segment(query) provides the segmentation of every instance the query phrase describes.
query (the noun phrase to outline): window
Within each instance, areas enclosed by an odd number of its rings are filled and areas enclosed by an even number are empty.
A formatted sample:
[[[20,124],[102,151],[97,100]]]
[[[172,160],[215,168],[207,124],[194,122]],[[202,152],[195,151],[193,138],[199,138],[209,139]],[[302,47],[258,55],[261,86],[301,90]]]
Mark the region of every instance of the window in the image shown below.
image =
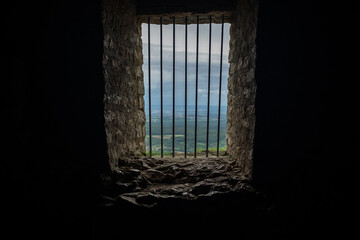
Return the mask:
[[[234,160],[248,177],[252,175],[252,159],[255,119],[255,107],[256,85],[255,79],[256,37],[257,15],[258,5],[256,1],[223,1],[219,2],[207,1],[200,2],[188,1],[118,1],[112,0],[103,2],[103,18],[104,41],[103,63],[105,87],[104,96],[104,115],[109,161],[112,171],[116,168],[121,161],[133,156],[144,156],[146,152],[146,117],[145,113],[148,109],[144,100],[148,98],[144,83],[148,82],[146,68],[142,69],[147,57],[143,57],[142,30],[141,24],[148,23],[149,15],[152,24],[157,24],[150,29],[152,34],[159,27],[161,15],[164,30],[169,27],[171,43],[171,27],[174,20],[170,17],[175,16],[175,27],[185,31],[184,20],[188,16],[188,90],[187,119],[191,117],[191,94],[194,94],[193,78],[190,74],[194,65],[191,64],[191,49],[190,38],[191,28],[196,22],[199,15],[199,24],[206,29],[211,14],[214,32],[216,24],[221,23],[221,16],[224,15],[224,23],[231,23],[230,34],[230,41],[224,41],[224,59],[227,52],[225,44],[229,43],[228,71],[225,67],[228,61],[223,61],[223,74],[229,73],[226,89],[223,76],[221,93],[222,97],[227,96],[227,101],[222,101],[222,105],[227,102],[226,119],[226,151],[229,160]],[[170,86],[166,93],[166,72],[163,70],[163,94],[169,93],[172,97],[172,73],[170,64],[170,75],[168,79]],[[181,132],[173,135],[184,135],[185,129],[194,129],[189,119],[187,128],[175,117],[175,128],[177,123],[184,127]],[[168,140],[164,138],[165,134],[170,136],[171,144],[173,139],[172,122],[170,122],[170,134],[163,129],[163,143]],[[180,64],[185,68],[185,61],[178,59],[183,55],[175,51],[175,63]],[[175,84],[181,84],[180,77],[181,69],[175,68]],[[187,145],[184,138],[184,146],[179,145],[180,150],[186,146],[189,154],[193,145],[187,137]],[[175,32],[175,46],[181,43],[181,33]],[[216,74],[220,69],[215,66],[211,66],[211,75]],[[215,86],[211,78],[210,91],[218,91]],[[180,86],[175,86],[175,101],[179,93]],[[167,100],[163,98],[163,104],[172,104],[172,99]],[[199,78],[198,92],[200,96],[201,83]],[[155,66],[151,65],[151,72],[155,74]],[[210,103],[217,98],[210,95]],[[160,103],[153,96],[152,103]],[[205,76],[205,94],[208,89]],[[208,148],[214,147],[210,140]],[[211,64],[215,63],[215,58],[211,58]],[[155,82],[155,75],[152,79],[152,86]],[[198,124],[198,130],[205,125]],[[170,144],[170,154],[174,145]],[[158,51],[150,49],[152,54]],[[173,58],[170,54],[170,63]],[[155,112],[152,117],[155,121]],[[152,91],[156,91],[154,85]],[[217,36],[213,35],[212,40]],[[212,50],[212,54],[217,51]],[[222,93],[227,90],[227,94]],[[212,125],[210,120],[210,130]]]
[[[143,63],[145,91],[146,135],[146,146],[147,154],[151,156],[167,156],[196,157],[200,155],[213,155],[218,156],[226,151],[226,122],[227,100],[227,81],[229,65],[228,61],[229,43],[230,36],[229,32],[230,24],[224,22],[224,16],[214,18],[207,15],[192,17],[196,21],[189,24],[188,16],[178,17],[148,17],[147,22],[142,24]]]

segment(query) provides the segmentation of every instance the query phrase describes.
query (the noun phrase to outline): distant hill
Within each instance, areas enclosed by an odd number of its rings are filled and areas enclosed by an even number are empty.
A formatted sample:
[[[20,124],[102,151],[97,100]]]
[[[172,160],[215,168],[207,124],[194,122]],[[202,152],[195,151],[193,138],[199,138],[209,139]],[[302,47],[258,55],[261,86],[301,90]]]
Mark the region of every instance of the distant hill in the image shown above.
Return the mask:
[[[164,105],[163,108],[163,114],[172,114],[173,109],[173,105]],[[175,114],[180,114],[178,113],[184,114],[185,110],[185,106],[183,105],[176,105],[175,108]],[[188,117],[195,114],[195,105],[188,105],[187,110]],[[156,113],[160,113],[161,109],[161,105],[152,105],[151,108],[152,114]],[[204,112],[207,113],[207,105],[198,105],[198,114],[203,114]],[[209,107],[210,113],[218,113],[218,106],[211,106]],[[221,109],[221,114],[226,114],[227,109],[227,105],[222,105],[220,111]],[[146,116],[148,116],[149,110],[148,106],[147,108],[146,106],[145,112]]]

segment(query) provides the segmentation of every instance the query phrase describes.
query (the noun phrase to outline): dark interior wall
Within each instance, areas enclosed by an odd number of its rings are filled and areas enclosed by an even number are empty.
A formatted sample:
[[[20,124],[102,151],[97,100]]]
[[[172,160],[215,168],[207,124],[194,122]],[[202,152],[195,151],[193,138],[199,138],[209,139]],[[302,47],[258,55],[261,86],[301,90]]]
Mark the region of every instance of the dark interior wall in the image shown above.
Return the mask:
[[[256,128],[256,147],[255,156],[256,162],[255,171],[259,182],[270,181],[280,181],[290,176],[302,167],[312,172],[309,162],[303,162],[306,158],[320,157],[313,154],[319,154],[322,159],[328,153],[329,143],[327,139],[330,130],[328,125],[331,120],[328,115],[329,85],[329,44],[328,39],[329,17],[325,6],[315,4],[310,1],[294,1],[290,2],[278,1],[271,3],[263,1],[259,10],[257,42],[256,79],[258,86],[257,90],[256,113],[257,117]]]
[[[2,189],[5,227],[13,236],[24,233],[48,239],[67,236],[69,230],[75,230],[83,239],[91,233],[91,218],[96,197],[99,173],[108,168],[103,115],[103,102],[104,86],[102,70],[103,33],[101,23],[101,0],[91,1],[49,1],[42,4],[25,1],[7,2],[2,18],[6,26],[3,47],[11,50],[5,56],[11,66],[4,71],[10,72],[11,92],[4,88],[6,108],[2,111],[11,123],[3,125],[4,151],[1,165],[2,183],[6,186]],[[349,233],[351,225],[340,228],[340,222],[348,224],[352,208],[349,193],[352,189],[351,160],[347,154],[353,146],[350,142],[356,138],[349,134],[345,140],[342,131],[348,131],[343,91],[348,85],[342,81],[354,80],[355,61],[349,58],[354,47],[351,37],[354,31],[354,16],[351,3],[323,4],[313,1],[260,1],[258,24],[256,81],[257,87],[254,163],[254,178],[256,186],[270,195],[275,204],[273,216],[279,216],[266,227],[268,231],[277,226],[285,236],[296,233],[307,234],[310,228],[320,234],[336,232],[345,234]]]
[[[354,72],[356,59],[352,57],[355,47],[352,37],[355,23],[351,2],[337,3],[318,1],[260,1],[259,10],[257,38],[256,80],[257,84],[254,163],[253,173],[255,186],[269,195],[275,203],[275,209],[279,217],[274,224],[284,225],[289,232],[301,229],[300,234],[308,234],[310,230],[323,235],[348,234],[351,229],[351,222],[347,217],[354,205],[349,201],[354,177],[351,172],[353,157],[349,155],[353,144],[351,121],[346,112],[351,102],[347,100],[350,94],[346,83],[356,80]],[[281,217],[285,220],[281,224]]]
[[[198,0],[194,1],[190,0],[175,1],[157,0],[148,1],[146,0],[137,0],[137,14],[144,15],[160,14],[176,12],[189,12],[204,13],[214,11],[232,11],[236,6],[233,0],[224,0],[220,1],[212,0]]]
[[[107,163],[103,108],[104,86],[102,67],[103,35],[101,21],[101,1],[54,1],[45,2],[11,1],[6,4],[2,18],[6,25],[3,46],[11,51],[6,52],[6,58],[10,63],[10,67],[5,71],[10,72],[11,82],[11,89],[1,89],[6,93],[6,113],[10,123],[6,127],[6,144],[4,149],[9,155],[2,162],[1,172],[9,192],[2,194],[6,201],[6,222],[14,228],[7,228],[11,234],[33,234],[46,236],[50,239],[63,236],[69,228],[76,228],[84,234],[90,233],[90,221],[100,173],[108,168]]]

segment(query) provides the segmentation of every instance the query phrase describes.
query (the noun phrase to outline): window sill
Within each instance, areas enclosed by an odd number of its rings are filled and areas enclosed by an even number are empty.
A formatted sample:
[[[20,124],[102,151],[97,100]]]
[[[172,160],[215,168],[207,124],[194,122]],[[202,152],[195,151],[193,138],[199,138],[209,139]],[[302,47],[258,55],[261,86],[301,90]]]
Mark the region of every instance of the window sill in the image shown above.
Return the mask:
[[[105,205],[110,206],[119,201],[126,201],[139,206],[148,207],[153,207],[165,201],[178,200],[194,200],[232,193],[246,192],[253,193],[255,192],[245,175],[241,175],[241,171],[234,161],[229,160],[227,156],[221,157],[211,157],[207,158],[203,157],[197,158],[175,158],[167,157],[163,158],[157,157],[129,157],[119,161],[119,165],[112,175],[112,179],[109,187],[112,197],[106,197]]]

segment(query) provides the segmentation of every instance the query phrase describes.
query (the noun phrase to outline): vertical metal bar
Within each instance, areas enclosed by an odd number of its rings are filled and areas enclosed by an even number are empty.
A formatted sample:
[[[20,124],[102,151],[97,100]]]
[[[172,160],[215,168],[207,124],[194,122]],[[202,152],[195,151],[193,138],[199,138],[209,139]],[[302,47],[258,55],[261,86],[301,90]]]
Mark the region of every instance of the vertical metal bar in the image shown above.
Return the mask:
[[[219,147],[220,129],[220,121],[221,103],[221,93],[222,75],[222,67],[223,49],[223,43],[224,25],[224,15],[222,15],[222,20],[221,37],[221,45],[220,62],[220,69],[219,86],[219,95],[218,112],[218,121],[217,138],[217,157],[219,157]]]
[[[176,156],[175,155],[175,17],[173,17],[173,130],[172,147],[172,157]]]
[[[152,157],[152,142],[151,125],[151,65],[150,48],[150,17],[148,17],[148,64],[149,82],[149,139],[150,157]]]
[[[199,44],[199,16],[197,16],[197,24],[196,43],[196,83],[195,102],[195,133],[194,142],[195,140],[194,147],[194,158],[198,157],[197,156],[197,121],[198,103],[198,62]]]
[[[162,43],[163,39],[162,32],[162,17],[160,17],[160,81],[161,87],[160,85],[161,95],[161,158],[163,158],[163,56],[162,47],[163,49]]]
[[[187,156],[187,17],[185,17],[185,131],[184,148],[184,158],[188,157]]]
[[[211,24],[212,18],[213,17],[209,16],[209,57],[208,74],[208,96],[207,113],[207,125],[206,142],[206,157],[208,157],[208,152],[209,134],[209,113],[210,107],[209,109],[210,103],[210,84],[211,62]]]

